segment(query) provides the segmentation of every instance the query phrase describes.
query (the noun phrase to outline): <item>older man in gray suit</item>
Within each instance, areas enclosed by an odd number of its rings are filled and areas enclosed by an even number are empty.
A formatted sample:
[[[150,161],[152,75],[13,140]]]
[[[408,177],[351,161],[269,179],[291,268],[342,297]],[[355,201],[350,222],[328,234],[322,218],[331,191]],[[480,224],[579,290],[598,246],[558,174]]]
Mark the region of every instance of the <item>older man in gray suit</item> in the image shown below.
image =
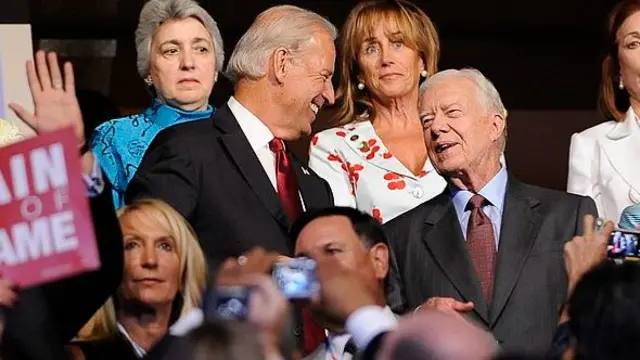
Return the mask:
[[[530,353],[547,351],[558,322],[558,311],[566,297],[567,281],[563,258],[563,244],[582,232],[582,219],[585,214],[598,214],[594,202],[589,198],[525,184],[519,181],[500,164],[500,157],[506,145],[506,112],[496,88],[476,69],[442,71],[422,84],[420,110],[429,156],[436,170],[448,180],[449,186],[442,194],[386,224],[385,228],[392,252],[391,289],[388,295],[389,304],[398,312],[413,311],[421,307],[438,309],[461,314],[478,322],[492,332],[504,350]]]

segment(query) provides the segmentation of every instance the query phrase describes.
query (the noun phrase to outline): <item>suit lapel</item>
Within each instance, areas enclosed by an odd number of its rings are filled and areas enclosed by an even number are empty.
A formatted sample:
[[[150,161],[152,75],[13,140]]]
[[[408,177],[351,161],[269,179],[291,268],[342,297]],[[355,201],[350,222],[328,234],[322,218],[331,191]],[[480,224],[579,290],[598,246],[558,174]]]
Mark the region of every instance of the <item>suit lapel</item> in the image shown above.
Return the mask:
[[[261,200],[272,215],[283,227],[288,228],[290,225],[279,198],[260,162],[229,108],[226,105],[219,109],[215,116],[214,123],[223,133],[219,138],[222,145],[227,151],[230,159],[234,162],[238,170],[254,192]]]
[[[513,290],[522,271],[523,267],[535,241],[537,234],[544,218],[534,209],[539,205],[539,201],[529,196],[521,183],[514,179],[509,175],[502,220],[494,283],[494,296],[491,311],[491,327],[495,324],[505,306],[507,301]]]
[[[624,180],[634,189],[636,193],[640,193],[640,167],[635,164],[635,159],[634,154],[640,154],[640,129],[637,124],[635,114],[631,110],[627,112],[626,119],[622,122],[616,124],[614,128],[601,143],[602,148],[607,156],[612,165]]]
[[[442,194],[432,200],[434,204],[431,212],[427,215],[426,224],[427,230],[423,238],[434,259],[443,271],[445,275],[461,295],[465,301],[472,301],[475,305],[474,310],[488,325],[489,321],[487,304],[481,289],[479,280],[476,274],[466,247],[465,242],[455,210],[452,203],[447,189]]]
[[[302,195],[302,199],[306,211],[315,208],[326,207],[334,205],[327,201],[327,195],[325,191],[319,191],[318,187],[321,183],[319,178],[311,170],[306,167],[292,154],[288,151],[288,156],[292,163],[294,168],[299,189]]]

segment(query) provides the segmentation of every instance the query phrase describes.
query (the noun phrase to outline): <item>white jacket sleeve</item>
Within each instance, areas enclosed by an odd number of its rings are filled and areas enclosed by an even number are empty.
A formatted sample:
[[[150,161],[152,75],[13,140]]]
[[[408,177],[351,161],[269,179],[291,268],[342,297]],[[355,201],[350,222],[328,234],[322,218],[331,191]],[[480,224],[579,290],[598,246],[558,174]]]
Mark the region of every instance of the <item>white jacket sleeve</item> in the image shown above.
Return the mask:
[[[597,195],[594,190],[597,186],[597,179],[594,178],[592,171],[596,145],[594,141],[578,133],[572,135],[569,154],[569,166],[567,188],[568,192],[581,195],[588,196],[595,198]]]
[[[334,137],[333,133],[321,132],[315,135],[310,145],[309,156],[309,167],[330,184],[334,198],[334,202],[336,206],[343,206],[356,207],[356,201],[352,191],[352,185],[349,178],[348,168],[346,162],[336,148],[332,137]]]

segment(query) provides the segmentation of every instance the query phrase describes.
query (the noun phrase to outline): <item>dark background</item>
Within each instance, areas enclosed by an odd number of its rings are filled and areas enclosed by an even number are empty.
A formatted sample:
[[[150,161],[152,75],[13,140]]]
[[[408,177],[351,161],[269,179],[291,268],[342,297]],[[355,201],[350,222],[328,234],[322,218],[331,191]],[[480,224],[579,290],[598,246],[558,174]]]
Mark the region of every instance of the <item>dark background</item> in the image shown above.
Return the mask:
[[[570,135],[604,120],[595,112],[601,60],[603,55],[607,14],[617,0],[540,0],[534,1],[476,0],[415,0],[435,23],[440,35],[442,50],[440,68],[474,66],[495,83],[509,112],[509,142],[507,150],[507,166],[519,178],[531,183],[561,189],[565,188]],[[85,56],[70,59],[76,64],[78,87],[97,87],[95,74],[108,72],[108,84],[101,84],[100,89],[126,113],[135,112],[147,105],[150,100],[136,71],[133,35],[144,0],[1,0],[0,22],[18,23],[31,22],[34,45],[38,49],[40,39],[87,40],[116,40],[117,46],[116,57],[108,58]],[[340,28],[349,10],[359,1],[351,0],[243,1],[199,0],[217,21],[225,43],[227,58],[236,42],[258,13],[273,5],[290,3],[319,12]],[[223,104],[232,91],[227,79],[220,79],[212,95],[212,104]],[[324,112],[316,123],[318,129],[327,128],[331,115],[329,110]],[[293,145],[300,156],[306,158],[307,138]]]

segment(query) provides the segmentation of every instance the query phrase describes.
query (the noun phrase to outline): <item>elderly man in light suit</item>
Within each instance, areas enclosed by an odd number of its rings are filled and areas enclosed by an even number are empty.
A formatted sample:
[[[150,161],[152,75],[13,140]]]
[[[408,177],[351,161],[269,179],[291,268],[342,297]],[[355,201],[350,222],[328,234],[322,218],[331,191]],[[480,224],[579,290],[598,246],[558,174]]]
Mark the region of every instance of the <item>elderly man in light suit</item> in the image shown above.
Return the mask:
[[[385,288],[389,267],[389,251],[385,237],[380,224],[373,218],[367,214],[349,207],[331,207],[305,213],[292,227],[292,238],[296,238],[295,256],[309,256],[321,261],[330,257],[335,259],[346,268],[356,271],[362,283],[366,284],[378,306],[384,307],[387,314],[392,314],[390,308],[386,307]],[[303,360],[324,360],[339,359],[346,360],[354,358],[356,354],[356,345],[352,337],[363,336],[357,327],[347,334],[345,330],[345,324],[330,313],[329,309],[318,307],[312,309],[313,318],[325,329],[325,342]],[[360,326],[369,327],[369,323],[363,322]]]
[[[500,157],[506,142],[506,112],[495,86],[476,69],[445,70],[426,80],[422,87],[420,113],[425,133],[425,140],[433,166],[450,184],[443,193],[386,224],[385,229],[392,250],[391,289],[388,300],[394,311],[407,312],[419,307],[434,308],[463,314],[491,331],[504,350],[528,353],[544,352],[549,346],[558,321],[558,310],[566,298],[567,284],[563,252],[565,242],[582,232],[582,220],[585,214],[597,214],[596,206],[590,198],[521,183],[500,164]]]

